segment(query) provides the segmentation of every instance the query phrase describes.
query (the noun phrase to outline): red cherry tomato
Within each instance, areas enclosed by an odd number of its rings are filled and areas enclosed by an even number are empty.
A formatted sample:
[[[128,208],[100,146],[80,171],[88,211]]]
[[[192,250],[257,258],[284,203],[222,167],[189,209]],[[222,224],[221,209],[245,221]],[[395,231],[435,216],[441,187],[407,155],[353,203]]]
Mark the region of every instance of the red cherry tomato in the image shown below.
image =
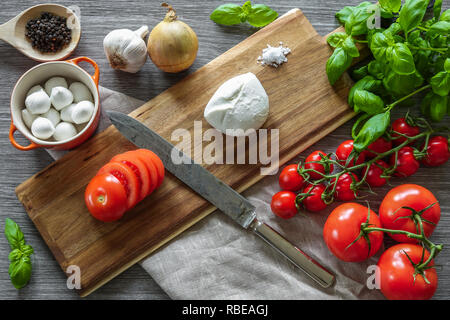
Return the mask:
[[[271,209],[274,214],[281,218],[285,219],[289,219],[296,215],[298,211],[295,204],[296,198],[296,194],[290,191],[281,191],[277,193],[272,197],[271,205]]]
[[[307,172],[310,176],[310,178],[315,180],[323,178],[323,174],[328,174],[332,172],[333,170],[333,165],[331,164],[327,167],[322,164],[318,163],[309,163],[309,162],[322,160],[322,157],[325,157],[326,155],[324,152],[320,151],[315,151],[312,153],[306,158],[304,168],[307,169],[313,169],[321,173],[321,174],[314,172]]]
[[[149,172],[147,167],[144,162],[143,162],[136,156],[134,152],[130,151],[131,152],[126,152],[115,156],[110,160],[113,162],[120,162],[126,165],[133,170],[137,177],[138,178],[141,189],[139,200],[144,199],[149,193],[150,188],[152,187]]]
[[[450,154],[448,145],[448,141],[445,137],[441,136],[435,136],[430,139],[427,148],[426,152],[426,156],[422,159],[422,163],[428,166],[432,167],[441,165],[447,162],[450,157]]]
[[[420,245],[414,244],[401,243],[391,247],[382,254],[377,264],[378,268],[377,273],[380,283],[380,290],[387,299],[392,300],[428,300],[433,296],[437,288],[438,278],[435,268],[430,268],[423,271],[423,274],[415,274],[415,269],[408,258],[408,256],[415,265],[425,261],[430,257],[429,252]],[[433,259],[428,266],[435,265]],[[426,282],[423,276],[425,276],[429,283]],[[425,249],[425,254],[422,253]]]
[[[122,184],[125,188],[128,200],[128,209],[129,209],[135,206],[139,200],[140,194],[140,188],[139,181],[135,172],[131,168],[124,164],[119,162],[109,162],[101,168],[97,174],[98,175],[105,173],[111,174],[117,178]]]
[[[420,215],[423,221],[423,226],[426,237],[430,237],[440,219],[441,214],[441,210],[436,198],[429,190],[421,186],[413,184],[405,184],[394,188],[388,192],[381,203],[379,211],[381,223],[384,228],[396,230],[402,230],[418,234],[414,221],[410,218],[404,218],[412,215],[412,211],[407,209],[401,207],[409,207],[419,212],[432,204],[435,204]],[[414,243],[418,240],[409,238],[405,235],[395,234],[388,234],[395,240],[399,242]]]
[[[365,237],[360,237],[357,241],[352,244],[360,235],[361,225],[367,221],[369,209],[359,204],[350,202],[342,204],[334,209],[329,216],[324,226],[323,233],[324,239],[329,249],[335,256],[344,261],[353,262],[358,262],[363,261],[372,256],[380,249],[383,241],[383,233],[379,231],[368,232],[368,238],[370,241],[370,252],[369,245]],[[368,228],[375,227],[381,227],[380,221],[377,215],[370,209],[369,225]]]
[[[343,173],[338,179],[336,186],[335,194],[334,195],[336,200],[343,201],[350,201],[355,199],[357,194],[357,190],[352,190],[352,186],[353,182],[359,182],[359,178],[353,173]],[[331,182],[332,184],[336,181],[335,177]]]
[[[400,149],[398,153],[397,161],[397,165],[396,169],[394,173],[395,176],[403,177],[407,177],[412,175],[419,169],[420,165],[414,155],[414,149],[408,146],[405,146]],[[390,163],[393,167],[395,165],[395,153],[391,155]]]
[[[304,180],[302,176],[298,173],[296,164],[292,164],[285,167],[282,171],[279,177],[279,184],[281,189],[283,190],[294,191],[298,191],[302,188],[304,184]]]
[[[127,203],[127,195],[124,187],[116,177],[110,174],[100,174],[93,178],[88,185],[85,191],[85,202],[88,209],[92,215],[97,219],[106,222],[114,221],[120,219],[128,208]]]
[[[379,154],[385,153],[391,149],[392,149],[392,141],[388,140],[387,141],[384,137],[380,137],[368,146],[366,150],[365,149],[365,154],[366,158],[370,159],[374,158]],[[373,151],[375,152],[370,152]]]
[[[322,198],[323,192],[324,192],[326,188],[324,184],[321,184],[317,185],[311,185],[307,186],[303,192],[306,193],[310,193],[310,196],[309,196],[304,199],[303,199],[302,203],[305,209],[311,212],[317,212],[322,210],[326,208],[326,204]]]
[[[381,168],[389,168],[389,166],[385,161],[381,160],[376,160],[375,162],[371,164],[368,170],[368,172],[366,176],[366,182],[372,187],[380,187],[386,184],[387,183],[387,179],[386,178],[382,178],[381,175],[383,175],[383,169]],[[366,174],[367,168],[366,166],[363,170],[363,176]]]
[[[419,134],[421,129],[417,126],[412,126],[408,124],[405,118],[399,118],[392,123],[392,130],[396,132],[400,133],[409,137],[413,137]],[[399,145],[406,141],[406,138],[399,135],[399,134],[394,133],[393,132],[392,137],[400,137],[393,140],[394,145]]]
[[[346,165],[348,159],[353,149],[353,140],[347,140],[340,144],[336,151],[336,155],[337,159],[342,165]],[[347,167],[351,167],[363,163],[365,160],[365,154],[364,152],[360,154],[356,160],[356,165],[355,163],[355,159],[350,160],[347,166]]]
[[[142,158],[140,159],[144,159],[144,162],[149,163],[149,162],[153,163],[157,171],[158,177],[158,181],[157,188],[161,185],[164,179],[165,171],[163,163],[159,157],[154,153],[151,151],[147,149],[138,149],[134,151],[137,152]]]

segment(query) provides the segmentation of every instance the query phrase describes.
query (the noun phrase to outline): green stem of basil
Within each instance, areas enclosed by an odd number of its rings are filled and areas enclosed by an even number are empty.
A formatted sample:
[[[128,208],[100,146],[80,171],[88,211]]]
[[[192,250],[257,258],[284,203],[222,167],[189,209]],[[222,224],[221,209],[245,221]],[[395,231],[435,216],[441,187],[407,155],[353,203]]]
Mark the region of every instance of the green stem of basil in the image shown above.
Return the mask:
[[[408,44],[408,46],[410,49],[421,50],[427,50],[436,52],[440,53],[444,53],[449,49],[447,48],[442,48],[424,47],[418,47]]]
[[[431,85],[426,85],[422,87],[409,94],[394,102],[386,106],[386,111],[389,111],[394,107],[403,101],[415,95],[416,94],[428,89],[431,88]]]

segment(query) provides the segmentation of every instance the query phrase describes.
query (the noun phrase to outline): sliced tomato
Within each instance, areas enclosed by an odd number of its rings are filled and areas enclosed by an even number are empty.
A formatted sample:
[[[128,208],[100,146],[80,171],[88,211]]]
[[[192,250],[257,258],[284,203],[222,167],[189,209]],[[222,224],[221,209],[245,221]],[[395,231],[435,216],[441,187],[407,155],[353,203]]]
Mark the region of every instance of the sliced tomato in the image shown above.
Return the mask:
[[[127,196],[127,205],[129,209],[135,206],[139,200],[140,194],[140,183],[136,174],[131,168],[124,164],[119,162],[109,162],[100,169],[97,175],[107,173],[111,174],[117,178],[125,188]]]
[[[115,156],[110,160],[113,162],[120,162],[126,165],[132,169],[135,173],[140,183],[141,189],[139,201],[146,197],[149,193],[150,188],[152,183],[150,180],[149,172],[145,163],[141,159],[137,157],[135,153],[130,151],[131,152],[126,152]]]
[[[147,157],[141,152],[137,152],[137,150],[133,151],[130,151],[144,163],[148,172],[148,173],[150,180],[150,187],[147,195],[150,195],[157,187],[159,183],[159,178],[157,170],[155,165],[153,161],[149,161]]]
[[[151,151],[147,149],[139,149],[135,152],[142,154],[147,164],[150,160],[155,166],[157,171],[158,177],[158,182],[157,187],[158,187],[162,184],[164,177],[165,171],[164,166],[161,160],[156,154]]]

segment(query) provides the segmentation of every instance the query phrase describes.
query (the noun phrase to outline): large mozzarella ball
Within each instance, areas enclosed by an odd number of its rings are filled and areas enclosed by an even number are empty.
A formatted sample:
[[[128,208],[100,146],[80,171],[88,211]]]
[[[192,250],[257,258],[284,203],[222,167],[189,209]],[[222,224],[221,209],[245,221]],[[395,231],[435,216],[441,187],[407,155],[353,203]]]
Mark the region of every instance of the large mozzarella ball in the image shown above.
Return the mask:
[[[72,118],[72,114],[73,110],[77,104],[75,103],[73,103],[68,106],[62,109],[60,112],[61,119],[66,122],[70,122],[72,123],[74,122]]]
[[[69,89],[72,93],[74,97],[74,102],[79,103],[77,102],[85,101],[89,101],[93,102],[93,100],[91,92],[88,88],[87,86],[80,82],[73,82],[69,87]]]
[[[37,117],[33,122],[31,128],[32,133],[36,138],[45,140],[46,139],[50,138],[54,133],[55,132],[55,128],[50,120],[46,118],[41,117]]]
[[[50,96],[52,92],[52,89],[56,87],[63,87],[67,89],[68,87],[67,81],[62,77],[53,77],[49,79],[48,79],[44,85],[46,93]]]
[[[71,91],[66,88],[62,87],[54,87],[52,90],[50,98],[52,104],[55,108],[56,110],[60,110],[65,107],[69,105],[73,102],[73,96],[71,92]]]
[[[31,114],[42,114],[46,112],[50,109],[51,105],[51,103],[50,99],[47,94],[43,90],[39,90],[29,95],[25,100],[25,105],[28,110]]]
[[[55,127],[58,123],[59,123],[61,119],[60,118],[60,114],[56,109],[52,108],[50,108],[47,112],[41,115],[41,116],[50,120]]]
[[[55,140],[60,141],[69,139],[73,137],[77,134],[77,131],[73,124],[68,122],[60,122],[56,127],[53,136]]]
[[[87,122],[90,120],[93,114],[94,110],[94,105],[92,102],[88,101],[81,101],[76,105],[72,112],[72,118],[74,123],[79,124]]]
[[[37,115],[34,115],[30,113],[28,109],[24,108],[21,112],[22,116],[22,119],[26,126],[30,129],[34,120],[37,118]]]

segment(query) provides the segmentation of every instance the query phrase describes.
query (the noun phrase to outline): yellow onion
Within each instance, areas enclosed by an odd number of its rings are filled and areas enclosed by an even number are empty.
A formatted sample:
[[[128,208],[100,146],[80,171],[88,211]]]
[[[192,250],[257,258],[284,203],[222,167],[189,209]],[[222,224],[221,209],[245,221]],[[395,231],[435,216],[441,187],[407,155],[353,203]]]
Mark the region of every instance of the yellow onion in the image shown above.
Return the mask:
[[[154,64],[160,69],[166,72],[175,73],[182,71],[190,67],[193,63],[196,57],[198,49],[198,40],[195,32],[184,22],[177,20],[176,11],[169,5],[163,2],[162,6],[168,8],[168,12],[163,21],[154,27],[149,36],[147,47],[149,55]]]

